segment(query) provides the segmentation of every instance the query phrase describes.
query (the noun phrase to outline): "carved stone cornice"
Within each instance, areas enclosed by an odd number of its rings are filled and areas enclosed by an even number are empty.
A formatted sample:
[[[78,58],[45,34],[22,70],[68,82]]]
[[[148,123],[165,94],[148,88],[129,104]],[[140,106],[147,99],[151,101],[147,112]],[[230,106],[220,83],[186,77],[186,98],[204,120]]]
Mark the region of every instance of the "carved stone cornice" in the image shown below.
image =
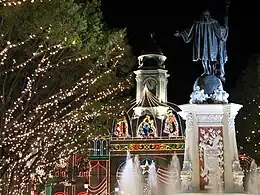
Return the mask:
[[[198,123],[204,123],[219,124],[223,124],[223,119],[224,115],[222,114],[199,114],[198,113],[197,118]]]
[[[228,119],[228,127],[229,131],[235,131],[235,122],[236,114],[230,113],[229,112]]]
[[[190,114],[187,114],[185,120],[186,118],[186,124],[185,122],[186,126],[186,131],[191,131],[192,130],[194,126],[194,122],[192,113],[188,113]]]

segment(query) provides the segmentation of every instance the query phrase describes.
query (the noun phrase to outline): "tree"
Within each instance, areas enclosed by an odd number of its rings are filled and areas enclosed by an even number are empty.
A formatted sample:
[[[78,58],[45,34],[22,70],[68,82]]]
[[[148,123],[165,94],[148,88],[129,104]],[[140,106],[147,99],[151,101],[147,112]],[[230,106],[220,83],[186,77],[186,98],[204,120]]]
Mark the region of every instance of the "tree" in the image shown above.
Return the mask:
[[[236,118],[236,123],[237,139],[240,151],[248,155],[256,160],[256,162],[260,163],[260,103],[260,55],[255,55],[250,58],[247,68],[243,72],[237,83],[237,85],[233,92],[233,101],[242,104],[243,106]]]
[[[21,1],[19,0],[0,0],[0,6],[18,6],[22,4],[23,3],[28,2],[27,0],[27,2],[26,1],[26,0]],[[36,1],[40,1],[39,0],[35,0],[33,1],[29,1],[30,2],[32,3]]]
[[[131,52],[126,42],[124,30],[108,30],[102,22],[102,15],[100,9],[100,2],[96,0],[88,1],[83,5],[76,4],[71,0],[56,0],[54,1],[46,1],[24,2],[20,5],[3,7],[0,11],[2,19],[0,43],[0,102],[0,125],[0,191],[4,194],[20,194],[30,181],[43,182],[48,178],[48,173],[58,159],[65,157],[80,149],[87,149],[88,140],[107,133],[110,126],[109,122],[119,111],[127,106],[126,101],[130,96],[124,92],[132,87],[132,81],[130,71],[133,65]]]

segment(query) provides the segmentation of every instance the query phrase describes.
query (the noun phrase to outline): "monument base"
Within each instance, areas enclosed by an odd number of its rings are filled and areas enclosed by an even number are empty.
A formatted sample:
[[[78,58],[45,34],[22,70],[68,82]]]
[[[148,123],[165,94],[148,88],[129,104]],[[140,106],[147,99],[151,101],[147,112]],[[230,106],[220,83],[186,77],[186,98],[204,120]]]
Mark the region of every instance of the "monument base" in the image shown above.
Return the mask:
[[[193,194],[198,195],[212,194],[210,195],[218,194],[219,195],[219,193],[214,193],[210,192],[212,193],[206,192],[197,192],[199,193],[196,192],[194,193],[175,193],[175,195],[195,195]],[[225,195],[251,195],[248,193],[222,193]]]
[[[238,104],[229,103],[231,104],[187,104],[179,106],[182,111],[179,113],[184,120],[186,120],[186,132],[185,149],[183,169],[181,173],[183,191],[192,192],[198,192],[208,190],[212,192],[228,192],[232,193],[234,192],[239,193],[243,192],[243,179],[244,175],[239,163],[235,131],[235,123],[234,121],[238,111],[242,106]]]

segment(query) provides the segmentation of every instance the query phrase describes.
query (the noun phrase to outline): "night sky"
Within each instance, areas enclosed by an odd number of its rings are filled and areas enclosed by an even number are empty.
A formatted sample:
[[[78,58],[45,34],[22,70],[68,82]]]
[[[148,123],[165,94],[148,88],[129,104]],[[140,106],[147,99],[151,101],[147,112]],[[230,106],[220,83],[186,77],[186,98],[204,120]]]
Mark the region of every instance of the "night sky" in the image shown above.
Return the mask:
[[[108,26],[114,28],[127,28],[129,42],[132,47],[133,51],[136,56],[140,55],[146,44],[150,32],[154,32],[157,43],[162,49],[164,54],[167,58],[166,67],[169,71],[170,75],[168,86],[168,101],[178,104],[188,103],[193,84],[197,77],[203,72],[201,64],[192,63],[192,43],[185,44],[181,38],[174,37],[173,35],[176,30],[182,30],[192,25],[193,21],[198,19],[203,10],[208,9],[211,13],[212,18],[217,19],[222,25],[224,21],[225,7],[225,0],[191,0],[189,1],[181,0],[103,0],[102,2],[102,8],[104,15],[104,19]],[[257,0],[248,0],[244,1],[240,0],[231,0],[231,4],[229,10],[229,36],[227,45],[229,61],[225,66],[226,74],[226,81],[224,88],[229,94],[236,85],[236,81],[241,74],[243,69],[246,67],[249,57],[260,50],[260,32],[259,28],[260,22],[260,11]]]

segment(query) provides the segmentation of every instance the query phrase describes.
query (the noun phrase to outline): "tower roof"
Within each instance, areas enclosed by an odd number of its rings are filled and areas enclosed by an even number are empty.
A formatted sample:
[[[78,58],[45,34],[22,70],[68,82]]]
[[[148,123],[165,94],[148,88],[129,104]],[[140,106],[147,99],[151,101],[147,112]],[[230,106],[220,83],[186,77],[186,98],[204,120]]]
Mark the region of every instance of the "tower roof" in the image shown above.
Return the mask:
[[[144,49],[141,54],[142,55],[148,54],[152,54],[163,55],[163,52],[161,48],[157,45],[154,37],[154,33],[150,33],[150,36],[148,41]]]
[[[153,33],[151,33],[150,36],[149,40],[146,47],[143,51],[142,54],[138,57],[138,61],[139,65],[138,69],[149,70],[161,69],[165,69],[165,67],[164,63],[166,59],[166,56],[164,56],[161,48],[156,44]]]

